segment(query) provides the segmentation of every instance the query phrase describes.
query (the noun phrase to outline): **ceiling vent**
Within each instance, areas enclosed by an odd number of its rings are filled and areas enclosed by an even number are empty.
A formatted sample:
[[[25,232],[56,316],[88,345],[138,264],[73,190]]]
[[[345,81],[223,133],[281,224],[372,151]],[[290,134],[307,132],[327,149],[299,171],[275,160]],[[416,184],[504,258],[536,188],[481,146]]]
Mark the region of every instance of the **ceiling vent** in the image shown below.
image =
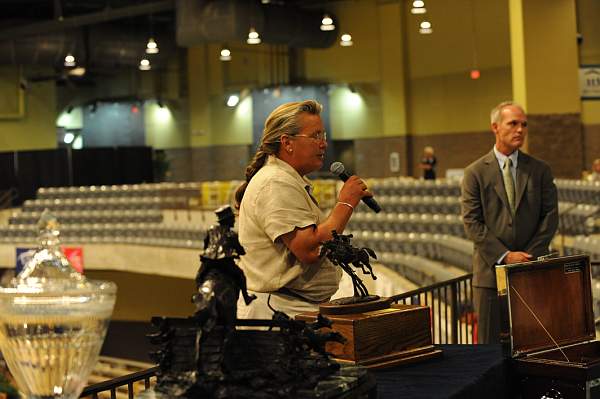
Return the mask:
[[[142,32],[130,32],[126,35],[111,26],[96,25],[82,29],[74,29],[70,31],[23,37],[13,39],[0,42],[0,64],[49,66],[62,67],[66,54],[73,54],[78,65],[100,67],[137,66],[145,53],[145,49],[148,38],[147,34]],[[161,52],[152,56],[152,63],[160,66],[175,50],[172,39],[168,40],[160,34],[155,34],[156,39],[161,45]]]
[[[322,18],[324,14],[323,10],[309,10],[283,4],[262,4],[258,1],[244,0],[179,0],[176,4],[176,14],[177,26],[176,39],[179,46],[187,47],[209,42],[217,43],[224,42],[236,42],[245,43],[251,26],[258,32],[263,43],[270,44],[286,45],[292,47],[319,48],[328,48],[336,42],[337,30],[323,32],[320,28]]]

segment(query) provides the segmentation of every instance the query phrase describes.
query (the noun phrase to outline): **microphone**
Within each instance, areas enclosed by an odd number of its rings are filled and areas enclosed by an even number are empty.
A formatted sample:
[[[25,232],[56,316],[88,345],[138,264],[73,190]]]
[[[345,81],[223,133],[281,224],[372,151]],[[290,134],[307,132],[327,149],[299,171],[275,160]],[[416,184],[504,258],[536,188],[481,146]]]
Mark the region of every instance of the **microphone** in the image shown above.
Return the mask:
[[[330,172],[338,176],[341,180],[345,182],[349,179],[350,175],[346,171],[344,165],[340,162],[333,162],[330,167]],[[380,206],[372,196],[362,197],[362,201],[371,209],[376,213],[379,213],[381,210]]]

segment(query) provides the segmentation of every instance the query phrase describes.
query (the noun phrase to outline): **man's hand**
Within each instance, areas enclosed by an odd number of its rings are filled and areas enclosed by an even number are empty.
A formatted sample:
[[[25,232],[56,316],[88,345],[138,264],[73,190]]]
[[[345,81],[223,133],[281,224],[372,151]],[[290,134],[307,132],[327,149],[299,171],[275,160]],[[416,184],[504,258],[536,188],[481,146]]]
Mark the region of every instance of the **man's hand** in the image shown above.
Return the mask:
[[[531,261],[533,257],[532,255],[525,252],[520,251],[516,251],[514,252],[508,252],[504,259],[504,263],[507,264],[519,263]]]

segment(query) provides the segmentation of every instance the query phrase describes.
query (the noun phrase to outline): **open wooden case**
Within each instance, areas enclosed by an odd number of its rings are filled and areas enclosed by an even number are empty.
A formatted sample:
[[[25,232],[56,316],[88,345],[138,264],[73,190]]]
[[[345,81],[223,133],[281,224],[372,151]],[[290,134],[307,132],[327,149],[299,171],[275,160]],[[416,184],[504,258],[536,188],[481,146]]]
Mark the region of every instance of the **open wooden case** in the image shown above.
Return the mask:
[[[430,308],[426,306],[397,304],[392,304],[388,302],[385,308],[362,312],[334,314],[330,313],[325,314],[332,322],[331,330],[338,332],[346,338],[346,343],[330,342],[326,343],[326,349],[338,363],[361,366],[369,368],[383,368],[423,361],[442,356],[441,350],[433,346],[430,319]],[[297,315],[296,319],[313,323],[317,318],[317,312],[310,312]]]
[[[505,354],[511,358],[512,370],[522,398],[560,397],[567,398],[600,398],[600,343],[595,340],[595,329],[591,288],[591,273],[589,257],[581,255],[557,258],[511,265],[497,266],[496,272],[501,318],[501,340]]]

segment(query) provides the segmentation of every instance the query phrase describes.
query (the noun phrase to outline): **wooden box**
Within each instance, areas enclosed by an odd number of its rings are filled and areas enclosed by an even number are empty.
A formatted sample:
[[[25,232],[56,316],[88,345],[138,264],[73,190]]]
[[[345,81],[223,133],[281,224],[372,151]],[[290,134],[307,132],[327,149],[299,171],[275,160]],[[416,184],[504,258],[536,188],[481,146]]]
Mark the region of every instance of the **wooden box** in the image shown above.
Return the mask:
[[[332,354],[335,360],[341,363],[353,364],[373,368],[380,368],[423,360],[442,355],[440,350],[435,348],[432,343],[430,320],[430,308],[425,306],[393,304],[387,308],[359,313],[343,314],[329,314],[325,315],[332,321],[332,330],[340,332],[347,340],[344,344],[333,342],[327,343],[326,350]],[[312,322],[316,320],[316,311],[295,316],[297,319]]]
[[[501,340],[504,352],[510,359],[515,388],[524,399],[545,397],[580,398],[600,398],[600,343],[595,340],[595,329],[591,288],[591,273],[589,256],[569,256],[519,264],[496,267],[496,273],[501,316]]]

